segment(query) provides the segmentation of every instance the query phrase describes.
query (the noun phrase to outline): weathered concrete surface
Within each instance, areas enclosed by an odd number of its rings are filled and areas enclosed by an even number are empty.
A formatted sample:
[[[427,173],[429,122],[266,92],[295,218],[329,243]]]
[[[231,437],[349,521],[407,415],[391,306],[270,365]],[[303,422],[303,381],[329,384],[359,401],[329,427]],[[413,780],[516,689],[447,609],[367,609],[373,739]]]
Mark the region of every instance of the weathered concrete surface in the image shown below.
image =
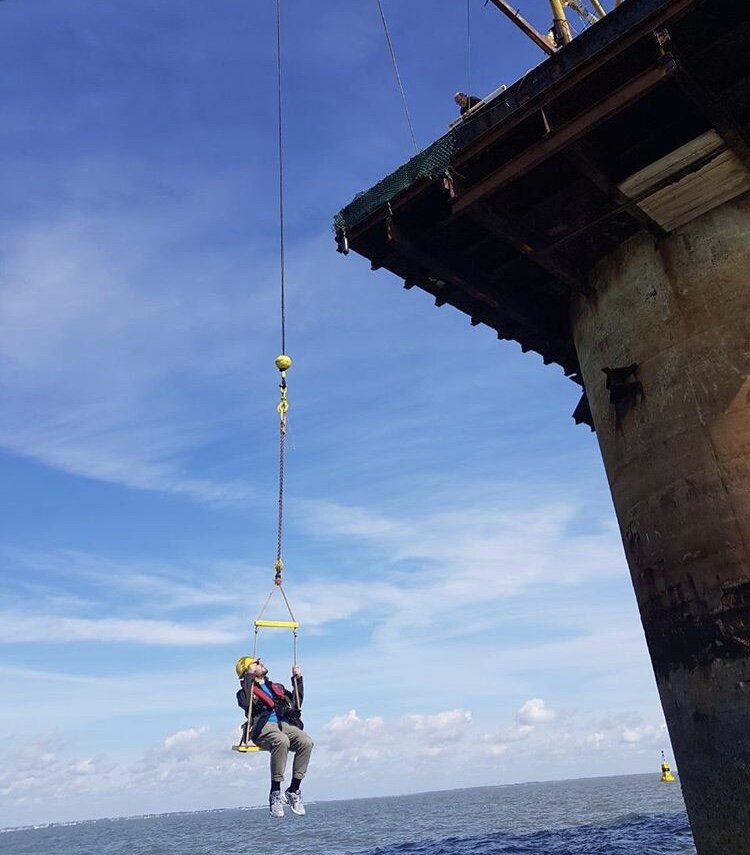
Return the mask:
[[[727,203],[680,228],[657,246],[647,235],[638,235],[603,260],[593,272],[594,297],[576,299],[572,309],[573,329],[580,361],[697,847],[700,855],[745,855],[750,852],[750,194]],[[601,368],[625,366],[636,361],[645,397],[625,415],[619,432]]]

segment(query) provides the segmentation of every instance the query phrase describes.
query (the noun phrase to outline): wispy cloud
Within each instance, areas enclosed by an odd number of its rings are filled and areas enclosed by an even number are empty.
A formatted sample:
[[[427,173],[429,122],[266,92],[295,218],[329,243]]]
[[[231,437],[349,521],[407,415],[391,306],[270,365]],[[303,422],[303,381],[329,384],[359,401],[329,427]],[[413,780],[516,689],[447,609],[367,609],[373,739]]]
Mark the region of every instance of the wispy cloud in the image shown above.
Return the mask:
[[[666,725],[662,723],[661,725],[643,725],[639,727],[624,729],[621,734],[621,741],[628,746],[663,746],[665,742],[668,738],[667,734]]]
[[[574,590],[588,580],[613,574],[622,561],[614,534],[608,525],[596,534],[580,534],[570,528],[576,517],[574,506],[546,506],[512,509],[485,505],[397,519],[362,509],[312,503],[306,521],[316,540],[343,536],[369,549],[368,564],[379,565],[379,582],[360,572],[348,581],[310,575],[294,584],[295,613],[311,632],[354,618],[362,620],[375,644],[385,646],[396,636],[401,644],[416,643],[427,632],[455,644],[461,637],[478,639],[523,608],[529,620],[535,607],[533,602],[521,605],[520,594],[536,589]],[[250,577],[248,565],[219,563],[200,568],[172,567],[151,562],[120,561],[72,550],[62,550],[47,554],[26,553],[16,560],[45,573],[50,597],[58,593],[50,572],[64,585],[73,576],[86,583],[89,599],[96,604],[113,586],[132,594],[111,618],[91,617],[76,606],[72,614],[38,606],[45,616],[8,612],[0,640],[42,640],[51,633],[58,639],[128,641],[157,644],[226,643],[236,638],[233,628],[238,618],[234,579]],[[157,619],[170,611],[210,606],[215,612],[214,624]],[[573,628],[576,623],[565,609],[547,616],[548,625]]]
[[[353,583],[327,585],[329,592],[338,590],[352,601],[346,613],[357,611],[354,603],[358,597],[362,608],[384,610],[376,635],[398,637],[401,643],[430,630],[455,640],[465,634],[479,636],[514,612],[512,603],[531,590],[573,590],[593,579],[599,580],[622,572],[623,561],[618,537],[610,523],[601,525],[598,531],[576,532],[577,509],[574,504],[509,505],[486,501],[480,504],[467,500],[459,510],[429,510],[414,515],[400,514],[398,518],[325,502],[305,502],[307,532],[316,539],[343,538],[366,545],[371,552],[369,562],[378,566],[379,576],[387,582],[360,584],[359,593]],[[567,624],[564,613],[556,616]],[[303,604],[307,588],[302,586]]]
[[[18,613],[1,612],[0,617],[0,643],[46,643],[107,642],[161,646],[221,645],[238,641],[239,633],[217,626],[149,620],[100,618],[96,619],[55,617],[50,615],[22,615]]]
[[[320,762],[325,766],[334,766],[341,769],[369,764],[378,764],[391,758],[408,756],[434,758],[455,747],[457,743],[465,739],[472,717],[471,712],[464,709],[457,709],[432,714],[410,714],[394,721],[387,722],[383,717],[361,718],[355,710],[333,717],[323,728],[317,743],[324,756]]]
[[[175,748],[182,747],[198,739],[209,730],[207,726],[201,726],[179,731],[167,737],[164,741],[164,747],[169,750]]]
[[[669,748],[669,738],[666,725],[663,720],[645,720],[641,714],[631,712],[611,715],[594,721],[594,729],[590,729],[583,737],[583,744],[587,749],[612,751],[623,750],[637,754],[655,754],[660,750]]]
[[[516,712],[514,724],[505,726],[483,734],[482,741],[493,756],[498,757],[504,755],[511,744],[527,740],[539,726],[552,722],[556,717],[556,712],[548,708],[542,698],[533,698],[526,701]]]
[[[143,558],[117,559],[109,556],[70,549],[59,549],[48,551],[5,549],[0,552],[7,566],[20,569],[20,578],[5,580],[8,587],[34,596],[37,605],[48,608],[67,605],[70,611],[80,613],[86,609],[101,608],[105,601],[109,601],[113,590],[129,595],[125,600],[127,608],[136,608],[142,613],[163,613],[207,607],[237,605],[236,582],[254,572],[260,575],[261,569],[239,561],[185,561],[178,563]],[[77,597],[65,598],[64,589],[74,580],[80,593]],[[116,601],[107,605],[110,610],[118,610],[124,598],[119,596]]]
[[[220,291],[208,286],[210,259],[183,264],[173,257],[168,263],[161,248],[187,243],[204,227],[207,212],[226,203],[231,182],[180,182],[174,196],[166,195],[131,162],[104,162],[88,165],[102,183],[128,200],[118,209],[102,211],[93,200],[78,200],[58,219],[38,220],[4,233],[5,269],[0,298],[0,372],[4,388],[4,404],[0,421],[0,446],[69,473],[140,489],[172,492],[205,502],[245,501],[252,492],[248,483],[215,481],[189,474],[184,458],[223,430],[237,430],[241,405],[228,409],[232,382],[241,383],[240,365],[255,363],[262,330],[273,305],[260,283],[251,297],[228,284]],[[194,405],[195,384],[208,384],[206,390],[222,408]],[[240,271],[221,265],[222,273],[239,285]],[[150,198],[148,216],[141,206]],[[128,176],[139,186],[128,188]]]

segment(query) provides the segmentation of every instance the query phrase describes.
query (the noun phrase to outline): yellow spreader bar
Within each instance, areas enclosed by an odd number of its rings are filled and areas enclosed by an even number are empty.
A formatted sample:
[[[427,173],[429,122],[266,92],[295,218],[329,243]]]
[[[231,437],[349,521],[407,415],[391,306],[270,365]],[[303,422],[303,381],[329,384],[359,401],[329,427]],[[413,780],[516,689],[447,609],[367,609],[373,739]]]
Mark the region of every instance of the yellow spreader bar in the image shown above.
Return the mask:
[[[246,745],[241,744],[237,745],[233,745],[232,750],[242,753],[257,752],[263,751],[263,749],[258,746],[254,745]]]
[[[254,622],[255,627],[279,628],[294,629],[298,629],[300,624],[296,621],[267,620],[263,619],[259,619]]]

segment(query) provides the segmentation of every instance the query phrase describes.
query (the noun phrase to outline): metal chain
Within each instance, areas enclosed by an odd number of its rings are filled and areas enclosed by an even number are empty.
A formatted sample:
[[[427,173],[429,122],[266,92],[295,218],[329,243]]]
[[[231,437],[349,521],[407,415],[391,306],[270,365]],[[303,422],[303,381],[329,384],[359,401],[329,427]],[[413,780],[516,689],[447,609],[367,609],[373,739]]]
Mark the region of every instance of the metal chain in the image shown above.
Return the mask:
[[[283,538],[284,485],[285,467],[285,454],[286,420],[288,408],[287,393],[287,382],[283,371],[280,386],[280,402],[277,408],[280,417],[279,434],[279,476],[278,509],[277,544],[275,568],[275,584],[280,586],[282,582],[283,560],[282,556]]]

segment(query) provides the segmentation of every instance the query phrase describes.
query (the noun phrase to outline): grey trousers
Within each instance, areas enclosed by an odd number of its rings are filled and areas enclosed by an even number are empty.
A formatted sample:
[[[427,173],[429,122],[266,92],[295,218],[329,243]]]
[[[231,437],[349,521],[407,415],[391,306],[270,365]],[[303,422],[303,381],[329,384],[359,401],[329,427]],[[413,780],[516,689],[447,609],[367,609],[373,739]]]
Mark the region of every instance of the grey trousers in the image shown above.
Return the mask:
[[[313,746],[313,740],[302,730],[285,722],[281,722],[281,728],[275,723],[266,724],[263,728],[255,741],[257,745],[270,752],[270,761],[271,781],[283,782],[289,749],[294,753],[293,769],[292,773],[293,777],[301,780],[305,777]]]

